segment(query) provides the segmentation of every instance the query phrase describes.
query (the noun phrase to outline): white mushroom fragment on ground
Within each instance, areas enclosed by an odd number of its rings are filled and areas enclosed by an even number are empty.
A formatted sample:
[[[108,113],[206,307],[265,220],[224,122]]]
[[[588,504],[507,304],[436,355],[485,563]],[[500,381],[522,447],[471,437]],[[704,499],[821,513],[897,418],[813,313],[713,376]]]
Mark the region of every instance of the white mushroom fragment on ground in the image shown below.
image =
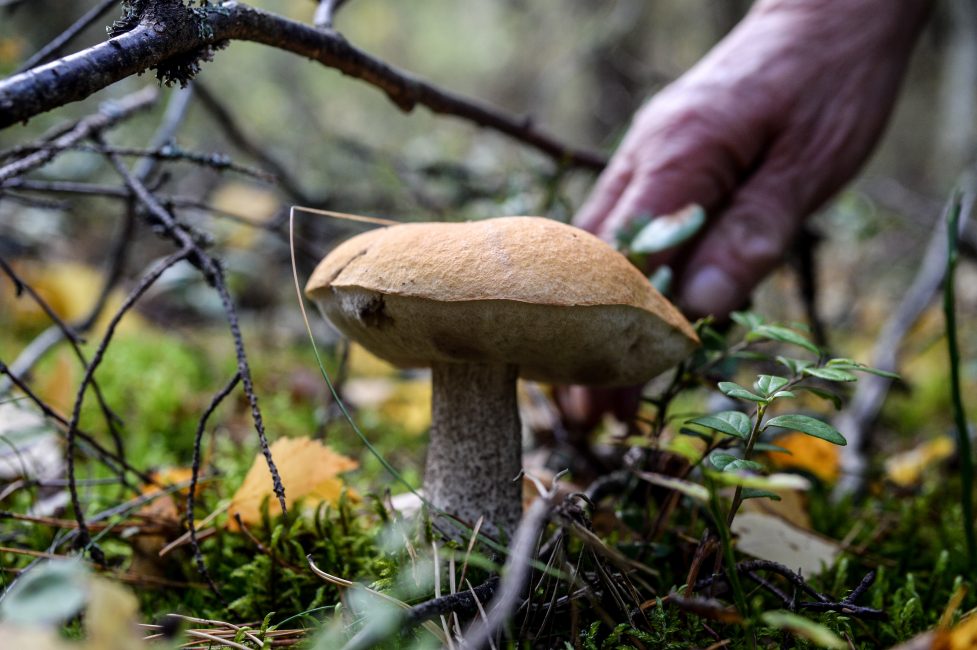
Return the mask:
[[[516,399],[516,381],[519,376],[548,383],[605,386],[641,384],[685,358],[699,342],[689,323],[623,256],[601,240],[580,229],[539,217],[507,217],[467,223],[416,223],[379,228],[347,240],[321,261],[305,289],[335,327],[376,355],[400,367],[431,367],[433,379],[432,425],[424,481],[425,494],[435,506],[471,524],[484,515],[487,533],[514,532],[521,516],[521,483],[515,480],[521,469],[520,425]]]

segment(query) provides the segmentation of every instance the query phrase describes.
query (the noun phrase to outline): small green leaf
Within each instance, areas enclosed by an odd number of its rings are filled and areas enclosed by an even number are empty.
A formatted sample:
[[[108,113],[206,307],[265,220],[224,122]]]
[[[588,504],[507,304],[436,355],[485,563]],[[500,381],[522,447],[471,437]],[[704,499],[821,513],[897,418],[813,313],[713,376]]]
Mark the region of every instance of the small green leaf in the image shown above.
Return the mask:
[[[658,217],[653,219],[637,233],[631,241],[629,247],[632,252],[643,254],[652,254],[674,247],[686,241],[698,232],[706,221],[706,214],[702,207],[695,205],[691,205],[673,214]]]
[[[902,377],[897,373],[892,372],[868,366],[862,366],[858,368],[859,371],[886,378],[899,380]]]
[[[814,365],[815,361],[791,358],[778,355],[776,358],[777,361],[788,368],[793,375],[799,374],[806,368]]]
[[[753,461],[742,459],[735,459],[732,461],[727,463],[722,469],[723,472],[738,472],[761,473],[766,469],[760,463]]]
[[[754,388],[761,394],[768,397],[782,388],[789,383],[788,379],[780,376],[763,374],[758,376],[754,384]]]
[[[754,446],[754,450],[769,453],[781,453],[789,455],[793,455],[793,453],[788,449],[775,444],[764,442],[757,442]]]
[[[624,439],[625,444],[630,447],[649,448],[653,447],[657,445],[657,441],[643,436],[630,436]]]
[[[730,318],[735,322],[745,328],[751,330],[763,324],[763,320],[761,316],[752,312],[745,312],[735,311],[730,314]]]
[[[730,397],[740,399],[744,399],[757,402],[766,402],[765,398],[752,392],[733,382],[719,382],[718,387],[721,392]]]
[[[726,343],[725,338],[714,329],[706,324],[698,328],[698,335],[705,349],[715,351],[726,349]]]
[[[807,375],[830,381],[847,382],[853,382],[857,380],[857,377],[849,371],[833,367],[813,368],[804,368],[803,373]]]
[[[848,648],[848,644],[827,627],[821,624],[794,613],[786,611],[779,610],[765,612],[760,616],[763,623],[773,628],[786,630],[811,642],[819,647],[831,650],[844,650]]]
[[[649,472],[638,472],[637,475],[641,479],[653,484],[672,489],[698,501],[705,502],[709,500],[709,492],[704,486],[685,480]]]
[[[805,390],[823,399],[830,401],[838,411],[841,409],[843,405],[841,396],[829,390],[815,386],[802,386],[796,386],[796,390]]]
[[[663,295],[668,295],[671,289],[674,274],[672,268],[667,265],[661,265],[648,278],[649,282]]]
[[[757,361],[764,362],[769,360],[769,355],[755,350],[743,349],[729,355],[730,359],[734,359],[752,361]]]
[[[832,426],[822,421],[808,416],[797,414],[789,414],[772,418],[764,425],[763,429],[773,426],[799,431],[808,435],[825,440],[837,445],[843,446],[847,444],[845,438]]]
[[[774,492],[767,490],[755,488],[744,488],[741,493],[743,499],[762,498],[766,498],[774,501],[778,501],[782,500],[781,496]]]
[[[795,398],[796,396],[794,392],[786,390],[778,391],[771,396],[771,399],[788,398]]]
[[[714,467],[722,471],[731,463],[737,460],[737,457],[724,453],[716,452],[711,454],[709,458]]]
[[[852,359],[844,358],[837,358],[829,360],[826,364],[826,367],[864,372],[882,377],[893,379],[898,379],[901,377],[896,373],[868,366]]]
[[[615,232],[615,237],[618,249],[626,249],[630,248],[631,243],[645,227],[649,224],[651,220],[650,216],[646,214],[642,214],[631,220]]]
[[[798,346],[810,351],[815,354],[820,354],[819,348],[801,334],[785,327],[764,324],[756,327],[748,334],[747,340],[756,340],[762,338],[781,342]]]
[[[0,619],[16,624],[29,625],[50,625],[64,622],[79,613],[87,603],[89,571],[79,559],[46,561],[25,572],[7,592],[0,604]]]
[[[812,482],[798,474],[778,473],[765,476],[754,474],[730,472],[714,472],[707,470],[710,477],[719,484],[770,490],[788,489],[797,490],[809,490]]]
[[[725,411],[689,420],[688,424],[692,424],[701,426],[732,436],[745,440],[747,440],[752,429],[752,420],[745,414],[738,411]]]
[[[694,437],[708,442],[712,441],[713,437],[712,435],[704,433],[704,432],[686,427],[682,427],[678,430],[680,434]]]

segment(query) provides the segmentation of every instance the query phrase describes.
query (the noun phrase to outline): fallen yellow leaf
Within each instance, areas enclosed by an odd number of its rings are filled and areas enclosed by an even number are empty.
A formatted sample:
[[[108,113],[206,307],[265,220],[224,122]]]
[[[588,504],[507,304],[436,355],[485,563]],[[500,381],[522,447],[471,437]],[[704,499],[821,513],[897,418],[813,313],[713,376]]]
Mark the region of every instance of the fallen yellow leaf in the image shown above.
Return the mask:
[[[420,435],[429,429],[431,421],[431,411],[432,389],[430,381],[425,379],[414,379],[395,383],[392,391],[388,398],[381,404],[379,411],[381,416],[387,421],[397,424],[410,434]]]
[[[87,640],[84,650],[136,650],[146,647],[142,640],[138,624],[139,603],[134,594],[127,588],[103,578],[92,576],[89,583],[88,605],[84,617],[84,624]]]
[[[73,352],[64,346],[52,353],[50,361],[50,365],[37,372],[37,381],[35,385],[35,392],[49,405],[63,413],[69,413],[73,405],[81,372],[80,365]]]
[[[225,212],[242,217],[255,224],[264,224],[269,222],[277,213],[281,204],[273,192],[269,189],[241,182],[234,181],[223,183],[211,197],[211,203],[216,210]],[[220,225],[227,239],[226,245],[236,248],[248,248],[254,245],[262,231],[255,227],[236,222],[229,221]]]
[[[910,487],[920,482],[922,474],[925,470],[954,455],[955,441],[950,436],[941,436],[934,439],[923,442],[911,450],[894,455],[888,458],[885,463],[886,477],[893,483],[901,487]]]
[[[953,628],[949,630],[939,630],[936,632],[931,645],[931,650],[970,650],[977,647],[977,616],[969,616],[961,621]]]
[[[840,472],[839,463],[839,448],[830,442],[798,432],[791,432],[776,438],[773,443],[788,450],[790,454],[779,452],[769,452],[768,457],[776,467],[801,469],[808,472],[825,482],[832,483],[837,480]]]
[[[337,475],[358,468],[357,462],[332,450],[318,441],[306,437],[294,438],[281,438],[271,445],[270,450],[285,489],[286,507],[290,507],[301,498],[316,503],[327,501],[334,504],[338,502],[344,484]],[[238,530],[236,518],[238,514],[244,524],[254,524],[260,522],[262,501],[268,499],[269,512],[273,515],[280,514],[280,507],[273,490],[273,484],[263,455],[258,453],[243,482],[232,499],[229,509],[231,530]]]
[[[51,262],[44,264],[18,264],[16,269],[21,278],[39,294],[59,317],[67,322],[77,321],[87,315],[102,289],[105,277],[100,270],[81,264],[72,262]],[[48,317],[32,299],[25,295],[16,297],[12,291],[6,292],[9,282],[0,287],[0,311],[9,313],[14,327],[25,329],[36,329],[50,324]],[[92,331],[99,336],[124,300],[124,293],[115,289],[110,294],[104,310]],[[118,331],[138,331],[146,326],[146,322],[138,313],[130,311],[121,322]]]
[[[15,37],[7,37],[0,39],[0,66],[11,66],[20,63],[27,44],[23,38]]]

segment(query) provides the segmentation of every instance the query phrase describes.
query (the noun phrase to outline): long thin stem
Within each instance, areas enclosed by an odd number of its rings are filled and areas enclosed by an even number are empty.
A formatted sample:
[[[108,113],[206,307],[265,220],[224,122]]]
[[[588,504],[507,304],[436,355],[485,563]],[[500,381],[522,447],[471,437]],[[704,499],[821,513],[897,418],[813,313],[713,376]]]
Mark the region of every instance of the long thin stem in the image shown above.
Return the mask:
[[[977,571],[977,538],[974,527],[974,507],[973,500],[974,466],[973,456],[961,393],[960,376],[960,356],[957,337],[954,276],[958,253],[958,226],[961,209],[961,198],[956,196],[952,208],[948,213],[948,226],[947,230],[948,244],[947,269],[944,286],[943,301],[950,365],[951,394],[954,418],[958,437],[957,441],[961,480],[961,501],[963,520],[968,552],[968,562],[971,574]]]
[[[745,460],[750,460],[756,443],[758,441],[760,429],[767,406],[767,404],[759,403],[757,407],[757,411],[752,429],[743,456]],[[726,525],[731,526],[734,518],[743,500],[742,493],[742,486],[737,486],[735,490],[731,506],[726,521]]]
[[[719,501],[717,488],[714,482],[707,477],[706,484],[709,494],[709,510],[715,522],[715,526],[719,535],[724,558],[726,576],[733,593],[734,600],[737,609],[741,616],[748,621],[751,616],[750,607],[740,580],[733,551],[732,540],[729,526],[723,516]],[[755,637],[751,629],[748,634],[751,649],[755,647]]]

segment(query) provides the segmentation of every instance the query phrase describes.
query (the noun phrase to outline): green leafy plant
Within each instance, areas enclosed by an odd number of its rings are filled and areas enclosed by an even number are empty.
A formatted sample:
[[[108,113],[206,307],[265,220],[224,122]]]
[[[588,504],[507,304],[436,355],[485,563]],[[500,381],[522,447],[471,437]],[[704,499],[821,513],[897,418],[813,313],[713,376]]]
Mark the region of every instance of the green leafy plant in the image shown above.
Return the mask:
[[[712,358],[705,359],[705,365],[715,365],[726,356],[772,361],[784,368],[783,374],[759,374],[749,387],[730,381],[718,381],[717,388],[726,397],[741,404],[742,408],[703,415],[687,420],[681,432],[708,440],[700,469],[708,494],[708,508],[723,551],[727,576],[737,608],[745,621],[751,621],[753,613],[736,570],[732,541],[731,525],[743,501],[750,498],[778,499],[776,488],[805,486],[808,481],[793,475],[770,474],[756,456],[757,451],[778,449],[768,441],[771,436],[785,430],[794,431],[838,445],[846,445],[845,437],[829,423],[807,414],[786,412],[773,415],[785,401],[795,399],[800,392],[805,391],[839,405],[840,399],[836,393],[825,388],[824,384],[855,382],[859,373],[871,373],[886,376],[894,376],[848,358],[826,358],[819,348],[797,329],[778,324],[767,323],[758,314],[739,312],[732,315],[733,320],[746,330],[742,342],[723,350],[723,346],[713,346]],[[764,355],[754,344],[770,340],[797,349],[799,354],[810,353],[815,358]],[[704,341],[715,341],[723,338],[706,323],[701,326]],[[719,494],[722,487],[734,487],[734,492],[727,506]],[[795,621],[774,617],[784,627],[798,627]]]

